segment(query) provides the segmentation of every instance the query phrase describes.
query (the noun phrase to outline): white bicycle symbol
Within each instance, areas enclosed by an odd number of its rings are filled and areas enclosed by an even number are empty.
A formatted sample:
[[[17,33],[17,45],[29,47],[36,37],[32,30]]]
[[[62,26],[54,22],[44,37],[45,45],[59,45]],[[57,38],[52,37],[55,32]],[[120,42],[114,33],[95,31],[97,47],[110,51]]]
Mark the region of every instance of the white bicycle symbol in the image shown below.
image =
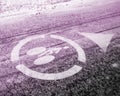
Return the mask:
[[[63,79],[74,75],[82,70],[82,67],[77,65],[72,66],[72,67],[65,71],[57,73],[43,73],[32,70],[25,66],[25,64],[20,64],[15,67],[24,74],[30,77],[38,79],[47,80],[54,80]],[[46,48],[44,47],[40,47],[38,48],[34,48],[28,51],[27,54],[28,55],[34,55],[40,53],[39,58],[34,61],[34,64],[38,65],[42,64],[46,64],[54,60],[56,58],[52,55],[53,51],[57,54],[59,51],[60,53],[61,48],[57,48],[46,50]],[[19,56],[20,52],[20,49],[29,42],[30,42],[37,39],[42,38],[42,39],[45,38],[45,35],[33,35],[35,36],[31,36],[24,39],[20,41],[19,42],[13,49],[11,53],[11,61],[17,61],[21,58]],[[85,63],[86,62],[86,58],[84,50],[75,42],[70,39],[62,37],[63,36],[54,35],[50,35],[50,38],[61,40],[69,44],[76,50],[78,56],[77,60]],[[111,35],[110,39],[109,37],[107,42],[110,41],[113,35]],[[63,47],[66,49],[67,49],[67,47]],[[84,35],[83,33],[82,35]],[[46,54],[48,55],[45,55]]]

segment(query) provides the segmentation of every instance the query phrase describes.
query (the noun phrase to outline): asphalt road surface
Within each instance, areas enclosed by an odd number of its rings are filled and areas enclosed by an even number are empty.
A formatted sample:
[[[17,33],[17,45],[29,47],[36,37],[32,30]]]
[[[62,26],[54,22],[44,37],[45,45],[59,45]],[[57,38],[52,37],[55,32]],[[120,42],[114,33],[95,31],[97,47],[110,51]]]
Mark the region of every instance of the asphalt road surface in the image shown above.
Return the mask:
[[[16,19],[16,17],[7,18],[7,22],[1,19],[0,28],[0,96],[120,96],[120,6],[119,8],[120,3],[119,0],[115,0],[117,1],[103,3],[99,5],[90,6],[86,6],[86,8],[78,9],[70,11],[65,11],[46,14],[48,13],[40,14],[42,13],[34,14],[22,18],[20,17]],[[30,69],[43,74],[49,73],[53,73],[57,74],[58,73],[67,71],[75,65],[80,66],[81,70],[75,74],[71,73],[76,71],[78,67],[70,72],[71,76],[67,73],[63,74],[59,76],[59,75],[53,78],[55,80],[46,80],[53,77],[46,76],[46,78],[37,76],[27,71],[22,72],[15,67],[22,64],[23,64]],[[18,51],[15,50],[20,50],[19,59],[17,56]],[[44,36],[36,39],[32,39],[37,36]],[[38,50],[33,48],[38,48]],[[80,58],[79,56],[78,52],[80,54]],[[37,78],[32,78],[35,76]],[[76,48],[81,47],[78,49]]]

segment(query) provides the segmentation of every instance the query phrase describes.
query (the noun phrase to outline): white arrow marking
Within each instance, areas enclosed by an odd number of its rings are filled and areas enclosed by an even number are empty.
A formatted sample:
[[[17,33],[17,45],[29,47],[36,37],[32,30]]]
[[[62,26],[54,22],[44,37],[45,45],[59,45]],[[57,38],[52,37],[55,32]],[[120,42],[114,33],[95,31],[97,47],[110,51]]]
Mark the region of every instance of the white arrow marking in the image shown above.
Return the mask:
[[[115,34],[108,34],[94,33],[80,33],[80,35],[82,35],[88,38],[94,42],[98,45],[99,45],[99,47],[103,49],[104,52],[106,52],[108,46],[111,40],[114,35]]]

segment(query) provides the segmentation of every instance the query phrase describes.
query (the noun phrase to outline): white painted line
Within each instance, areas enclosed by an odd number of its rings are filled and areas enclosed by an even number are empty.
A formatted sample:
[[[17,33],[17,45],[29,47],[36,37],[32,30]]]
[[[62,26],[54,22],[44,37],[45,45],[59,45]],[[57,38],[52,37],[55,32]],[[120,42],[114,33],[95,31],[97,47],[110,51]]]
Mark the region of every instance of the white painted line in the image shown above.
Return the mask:
[[[82,67],[75,65],[66,71],[58,73],[42,73],[34,71],[25,66],[26,65],[21,64],[19,65],[17,65],[16,68],[24,74],[30,77],[38,79],[47,80],[54,80],[63,79],[74,75],[83,69],[82,68]]]

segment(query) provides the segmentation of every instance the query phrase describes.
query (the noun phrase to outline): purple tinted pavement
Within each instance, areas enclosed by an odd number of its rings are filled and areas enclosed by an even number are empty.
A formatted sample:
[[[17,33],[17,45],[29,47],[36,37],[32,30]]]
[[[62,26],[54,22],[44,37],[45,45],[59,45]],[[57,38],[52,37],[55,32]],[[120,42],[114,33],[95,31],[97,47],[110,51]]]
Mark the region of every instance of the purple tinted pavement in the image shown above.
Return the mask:
[[[104,4],[96,7],[95,9],[86,10],[86,9],[63,13],[47,15],[48,14],[42,15],[35,15],[27,18],[22,21],[12,23],[0,24],[0,34],[1,32],[0,39],[0,83],[1,89],[0,96],[120,96],[120,86],[119,88],[120,81],[120,42],[120,15],[119,6],[120,2]],[[82,47],[85,51],[87,59],[86,64],[77,61],[77,55],[73,47],[68,44],[64,42],[55,40],[51,40],[50,38],[46,38],[46,41],[34,40],[33,42],[29,43],[25,46],[24,45],[20,55],[21,61],[19,62],[11,62],[10,57],[11,52],[14,46],[21,40],[29,36],[38,35],[42,34],[53,35],[58,35],[66,37],[74,41]],[[37,71],[46,72],[50,72],[61,71],[65,70],[69,68],[75,64],[83,67],[82,71],[75,75],[65,79],[53,81],[42,80],[31,78],[23,74],[14,67],[21,62],[27,63],[30,68]],[[32,64],[33,62],[33,58],[29,58],[26,54],[27,50],[37,46],[43,46],[47,48],[60,47],[68,46],[71,48],[66,51],[62,52],[64,53],[59,53],[55,61],[46,66],[42,66],[38,67],[38,66]],[[79,34],[80,32],[87,33],[95,33],[110,34],[114,34],[114,36],[110,42],[110,44],[107,49],[106,53],[96,44],[87,38]]]

